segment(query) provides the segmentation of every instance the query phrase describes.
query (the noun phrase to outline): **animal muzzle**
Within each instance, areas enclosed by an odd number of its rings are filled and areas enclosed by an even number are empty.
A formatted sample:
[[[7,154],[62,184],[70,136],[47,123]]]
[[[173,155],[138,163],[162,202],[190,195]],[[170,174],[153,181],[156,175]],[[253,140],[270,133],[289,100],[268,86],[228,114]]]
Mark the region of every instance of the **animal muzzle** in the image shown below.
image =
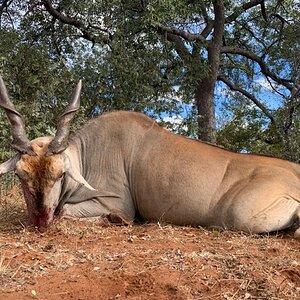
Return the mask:
[[[51,208],[43,206],[38,208],[36,204],[36,203],[41,202],[41,199],[38,200],[29,190],[26,183],[25,183],[21,181],[27,207],[28,215],[28,220],[27,224],[29,227],[33,227],[38,228],[39,231],[43,232],[47,230],[47,229],[50,225],[53,219],[53,215],[54,213],[51,209]]]
[[[40,232],[45,232],[49,227],[53,219],[53,217],[50,211],[50,210],[45,209],[44,211],[33,215],[29,219],[28,225],[31,227],[37,228]]]
[[[52,220],[48,211],[44,211],[43,213],[37,215],[34,224],[35,222],[34,226],[37,227],[40,232],[45,232],[48,228]]]

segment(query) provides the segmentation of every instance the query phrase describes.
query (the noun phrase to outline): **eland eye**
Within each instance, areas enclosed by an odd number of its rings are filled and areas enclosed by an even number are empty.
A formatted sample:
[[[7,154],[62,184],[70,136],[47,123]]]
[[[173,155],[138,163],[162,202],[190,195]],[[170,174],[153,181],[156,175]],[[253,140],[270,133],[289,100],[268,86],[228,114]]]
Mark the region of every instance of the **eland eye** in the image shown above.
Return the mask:
[[[15,175],[19,178],[24,180],[28,180],[30,179],[30,175],[28,173],[21,169],[16,169],[15,171]]]
[[[22,178],[24,177],[25,173],[20,171],[21,170],[15,170],[15,172],[14,172],[17,177]]]
[[[65,174],[65,172],[62,172],[58,177],[58,179],[61,179]]]

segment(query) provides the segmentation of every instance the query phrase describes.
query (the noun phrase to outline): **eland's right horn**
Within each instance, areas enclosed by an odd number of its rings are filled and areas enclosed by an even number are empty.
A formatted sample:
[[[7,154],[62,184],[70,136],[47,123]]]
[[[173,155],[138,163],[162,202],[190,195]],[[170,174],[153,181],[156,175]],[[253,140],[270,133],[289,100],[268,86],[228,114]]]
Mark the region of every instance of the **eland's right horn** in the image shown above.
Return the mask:
[[[59,118],[57,129],[54,139],[49,143],[47,155],[49,156],[55,154],[63,152],[68,146],[68,140],[70,129],[71,122],[76,112],[80,106],[80,94],[82,86],[82,81],[80,80],[77,84],[74,90],[69,104],[63,113]]]

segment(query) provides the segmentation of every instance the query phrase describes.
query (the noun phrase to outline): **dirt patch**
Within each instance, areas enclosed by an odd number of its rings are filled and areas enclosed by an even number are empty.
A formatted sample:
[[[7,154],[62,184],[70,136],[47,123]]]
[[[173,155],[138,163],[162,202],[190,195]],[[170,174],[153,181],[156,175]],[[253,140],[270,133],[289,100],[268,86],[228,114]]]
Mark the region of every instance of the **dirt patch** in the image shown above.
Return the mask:
[[[21,197],[17,197],[17,189],[9,195],[15,204],[6,206],[6,215],[0,210],[0,299],[163,299],[300,299],[300,241],[293,239],[293,232],[285,232],[275,235],[254,236],[228,231],[211,231],[200,228],[181,227],[161,224],[138,224],[130,226],[120,226],[100,227],[93,223],[67,220],[56,220],[50,230],[45,233],[30,231],[23,226],[26,216]],[[10,203],[9,199],[5,198],[6,203]],[[20,199],[16,205],[16,197]],[[1,197],[1,204],[5,202]]]

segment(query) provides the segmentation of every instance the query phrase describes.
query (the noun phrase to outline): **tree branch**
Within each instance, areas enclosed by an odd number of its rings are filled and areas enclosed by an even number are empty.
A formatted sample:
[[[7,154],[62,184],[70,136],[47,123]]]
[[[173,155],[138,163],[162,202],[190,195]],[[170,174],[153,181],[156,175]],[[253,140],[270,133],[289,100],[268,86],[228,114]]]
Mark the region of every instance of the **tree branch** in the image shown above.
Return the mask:
[[[213,20],[209,17],[209,16],[207,12],[206,5],[202,0],[200,3],[201,10],[204,20],[206,23],[207,24]]]
[[[236,20],[239,16],[247,10],[258,5],[260,5],[265,1],[263,0],[252,0],[247,3],[245,3],[241,6],[236,7],[235,11],[225,19],[225,23],[231,23],[231,22]]]
[[[156,23],[152,24],[153,27],[167,33],[176,35],[181,37],[187,41],[196,41],[205,42],[205,41],[207,37],[211,32],[211,31],[214,27],[214,22],[218,20],[218,18],[215,18],[215,21],[211,20],[208,15],[205,7],[202,5],[201,9],[206,25],[201,34],[192,34],[174,27],[170,27],[159,23]],[[226,18],[225,23],[229,23],[233,21],[240,15],[247,10],[264,2],[263,0],[253,0],[246,3],[241,6],[243,7],[238,7],[235,12]]]
[[[223,76],[219,75],[218,78],[218,80],[222,81],[224,83],[233,91],[238,91],[252,101],[264,114],[270,119],[271,123],[275,124],[276,123],[274,118],[270,112],[255,96],[251,94],[247,91],[241,88],[234,84],[226,78]]]
[[[200,34],[192,34],[186,31],[178,29],[174,27],[165,26],[165,25],[158,23],[153,23],[152,26],[154,28],[161,31],[162,32],[167,32],[165,33],[176,35],[181,37],[187,41],[199,41],[204,42],[205,40],[205,38]]]
[[[207,12],[206,6],[204,2],[202,1],[200,2],[201,10],[202,14],[205,22],[206,24],[205,28],[202,30],[201,35],[202,36],[206,39],[209,34],[210,34],[212,30],[214,25],[214,21],[210,18]]]
[[[268,17],[266,12],[265,1],[261,1],[261,12],[264,19],[267,24],[268,22]]]
[[[187,49],[183,42],[180,38],[181,37],[171,34],[167,34],[167,39],[175,44],[175,48],[178,55],[184,60],[188,59],[191,55],[189,51]]]
[[[264,61],[257,55],[247,50],[232,46],[223,46],[221,49],[221,53],[237,54],[243,56],[256,62],[260,66],[261,70],[261,71],[264,75],[269,77],[276,82],[286,87],[289,91],[294,91],[294,86],[290,83],[293,83],[293,81],[289,79],[285,79],[278,76],[269,69]]]
[[[170,33],[164,31],[159,28],[155,28],[160,35],[165,36],[168,41],[174,43],[177,54],[185,61],[191,56],[190,52],[189,52],[180,36]]]
[[[11,22],[11,24],[13,24],[13,20],[12,22],[10,15],[8,11],[8,7],[10,6],[13,1],[14,0],[3,0],[2,4],[0,6],[0,29],[2,26],[2,18],[3,12],[5,9]]]
[[[82,33],[82,37],[90,41],[91,41],[94,45],[98,39],[99,41],[99,37],[94,35],[89,31],[89,27],[85,25],[82,21],[76,19],[65,15],[60,12],[52,6],[51,1],[47,0],[41,0],[44,5],[44,6],[51,16],[60,21],[61,23],[73,26],[80,30]],[[107,36],[101,36],[99,43],[100,41],[105,44],[109,45],[111,40],[111,37]]]
[[[12,2],[14,0],[3,0],[1,5],[0,6],[0,18],[2,14],[5,8],[6,10]]]

